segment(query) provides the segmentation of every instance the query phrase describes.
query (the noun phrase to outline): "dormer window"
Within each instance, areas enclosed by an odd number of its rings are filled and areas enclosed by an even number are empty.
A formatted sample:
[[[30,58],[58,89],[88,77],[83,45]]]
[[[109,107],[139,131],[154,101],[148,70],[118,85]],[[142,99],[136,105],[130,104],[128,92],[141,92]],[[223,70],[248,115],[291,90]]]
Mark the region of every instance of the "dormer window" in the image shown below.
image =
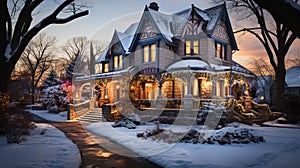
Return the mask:
[[[113,61],[114,67],[114,69],[119,69],[123,67],[123,59],[122,55],[115,55],[114,58],[114,63]]]
[[[147,45],[143,46],[143,63],[152,62],[156,61],[156,44],[150,44],[152,45]]]
[[[225,45],[217,42],[215,43],[216,57],[217,57],[221,59],[226,60],[226,58],[227,54],[226,56],[227,50],[227,45]]]
[[[199,53],[199,40],[186,40],[185,43],[185,55],[198,55]]]

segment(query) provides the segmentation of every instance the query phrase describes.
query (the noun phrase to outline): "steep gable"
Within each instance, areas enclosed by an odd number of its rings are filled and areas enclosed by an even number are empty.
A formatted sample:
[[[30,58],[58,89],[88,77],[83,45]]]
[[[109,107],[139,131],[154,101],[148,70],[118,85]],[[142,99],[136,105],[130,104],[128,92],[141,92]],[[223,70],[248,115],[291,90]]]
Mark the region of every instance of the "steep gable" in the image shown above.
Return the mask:
[[[221,18],[218,22],[216,27],[213,33],[213,36],[218,38],[229,43],[230,43],[230,39],[228,33],[227,26],[226,28],[225,21],[222,19]]]
[[[202,31],[203,33],[203,26],[205,27],[207,23],[208,19],[207,16],[205,16],[206,20],[198,13],[204,13],[199,9],[195,9],[195,8],[193,5],[191,13],[183,30],[182,36],[183,35],[199,35]],[[202,14],[202,15],[203,16],[205,14]]]

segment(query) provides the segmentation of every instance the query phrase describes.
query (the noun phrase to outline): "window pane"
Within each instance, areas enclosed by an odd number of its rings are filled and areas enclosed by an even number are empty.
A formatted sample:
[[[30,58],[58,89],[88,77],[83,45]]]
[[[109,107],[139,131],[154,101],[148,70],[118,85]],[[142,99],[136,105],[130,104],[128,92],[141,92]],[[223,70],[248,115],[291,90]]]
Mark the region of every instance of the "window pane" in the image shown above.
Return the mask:
[[[144,46],[144,53],[143,58],[143,62],[149,62],[149,46]]]
[[[221,56],[222,52],[222,46],[219,44],[217,44],[216,47],[216,56],[220,58],[222,58],[222,54]]]
[[[105,64],[104,65],[104,72],[108,72],[109,70],[109,64],[107,63]]]
[[[114,56],[114,69],[118,68],[119,64],[118,66],[118,56]]]
[[[119,68],[122,68],[123,66],[123,64],[122,55],[119,55]]]
[[[198,55],[199,53],[199,41],[197,40],[196,39],[193,43],[194,47],[194,49],[193,47],[194,53],[192,54]]]
[[[156,44],[152,44],[151,47],[151,57],[150,61],[153,62],[151,61],[156,61]]]
[[[189,55],[191,54],[191,41],[187,40],[186,42],[186,46],[185,51],[186,53],[184,54]]]

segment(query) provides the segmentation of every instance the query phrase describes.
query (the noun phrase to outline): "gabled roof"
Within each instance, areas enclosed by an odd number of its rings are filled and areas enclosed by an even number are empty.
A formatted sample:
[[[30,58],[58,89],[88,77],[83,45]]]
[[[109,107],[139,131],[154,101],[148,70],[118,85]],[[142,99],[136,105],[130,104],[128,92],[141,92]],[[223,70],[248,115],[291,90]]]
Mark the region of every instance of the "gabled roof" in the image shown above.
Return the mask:
[[[138,24],[139,23],[135,23],[131,25],[123,32],[125,33],[120,32],[116,30],[115,31],[113,35],[112,39],[109,45],[96,61],[96,63],[100,63],[101,62],[106,61],[108,54],[110,48],[115,44],[119,42],[120,42],[122,47],[125,54],[129,54],[129,48],[132,42],[134,35],[135,32],[137,28]]]
[[[199,9],[192,4],[190,8],[171,14],[167,15],[157,11],[150,8],[146,5],[144,12],[140,20],[140,22],[132,24],[124,33],[115,31],[112,41],[116,38],[122,43],[122,46],[126,54],[129,54],[134,48],[137,43],[139,37],[146,19],[148,17],[153,24],[157,31],[156,33],[160,35],[166,43],[172,45],[173,43],[173,38],[177,36],[181,36],[182,31],[193,11],[207,23],[205,33],[210,37],[212,37],[220,19],[224,19],[230,41],[233,50],[238,50],[236,42],[232,29],[225,3],[220,5],[204,10]],[[102,56],[108,53],[103,53],[98,60],[103,60]],[[115,44],[113,41],[111,44]]]
[[[225,23],[230,41],[233,50],[238,50],[237,44],[234,36],[233,31],[229,17],[226,6],[226,3],[222,3],[224,4],[220,5],[204,10],[210,17],[211,19],[207,26],[206,30],[208,35],[211,36],[213,35],[216,28],[220,19],[222,19],[226,22]]]

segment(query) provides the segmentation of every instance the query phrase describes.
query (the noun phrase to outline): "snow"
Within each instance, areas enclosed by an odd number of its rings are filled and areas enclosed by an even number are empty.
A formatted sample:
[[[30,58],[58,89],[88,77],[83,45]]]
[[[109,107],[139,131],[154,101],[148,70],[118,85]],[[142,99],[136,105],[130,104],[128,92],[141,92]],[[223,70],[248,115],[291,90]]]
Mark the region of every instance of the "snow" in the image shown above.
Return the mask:
[[[27,140],[24,141],[19,144],[6,144],[6,138],[0,135],[0,159],[1,167],[9,168],[11,167],[34,168],[46,167],[49,168],[56,168],[58,167],[63,168],[74,167],[80,167],[81,163],[81,158],[79,150],[75,144],[65,137],[64,133],[53,127],[49,125],[45,124],[36,124],[38,127],[33,130],[31,135],[26,137]],[[41,132],[45,132],[42,136]]]
[[[205,70],[206,70],[211,66],[209,65],[203,61],[199,60],[182,60],[180,61],[179,61],[171,65],[167,68],[167,71],[173,69],[177,69],[182,68],[186,69],[187,67],[192,68],[190,67],[199,68]]]
[[[87,129],[97,134],[108,138],[127,147],[137,153],[158,164],[163,167],[201,167],[205,168],[218,167],[251,167],[255,168],[262,167],[268,167],[272,168],[283,167],[294,167],[300,164],[299,155],[300,157],[300,129],[276,128],[270,127],[248,126],[240,124],[237,127],[252,129],[256,135],[263,136],[266,142],[262,143],[258,143],[225,145],[213,144],[215,145],[203,144],[180,143],[170,144],[160,141],[154,141],[149,138],[147,139],[137,138],[135,133],[151,130],[156,126],[154,125],[146,125],[138,126],[135,130],[123,128],[112,128],[110,123],[95,123],[88,126]],[[184,130],[183,126],[173,126],[178,130],[176,131]],[[161,125],[161,128],[166,129],[168,125]]]
[[[159,29],[160,33],[170,42],[172,42],[172,40],[173,34],[171,30],[171,26],[170,26],[172,22],[172,15],[167,15],[156,11],[151,9],[149,9],[149,12]]]
[[[59,122],[68,122],[73,120],[67,120],[67,111],[61,112],[57,114],[47,112],[49,111],[47,110],[25,110],[27,111],[38,116],[43,119],[48,120],[46,121]]]

